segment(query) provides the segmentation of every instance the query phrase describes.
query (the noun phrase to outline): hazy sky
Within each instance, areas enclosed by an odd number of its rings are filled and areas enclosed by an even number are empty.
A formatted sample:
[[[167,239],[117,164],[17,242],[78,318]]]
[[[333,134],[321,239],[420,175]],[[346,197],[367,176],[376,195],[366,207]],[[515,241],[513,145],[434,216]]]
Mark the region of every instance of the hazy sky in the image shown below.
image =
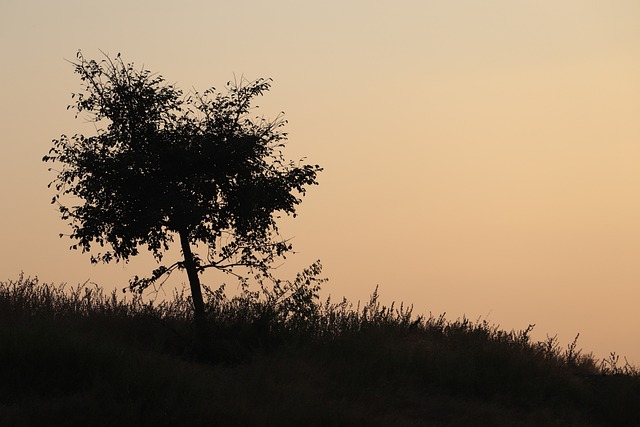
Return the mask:
[[[417,312],[486,318],[508,330],[536,323],[535,339],[557,334],[565,346],[580,332],[579,346],[602,357],[614,350],[640,365],[640,94],[640,3],[636,0],[553,0],[287,1],[57,1],[3,0],[0,4],[0,82],[0,196],[0,280],[16,278],[21,271],[48,282],[77,284],[89,279],[108,289],[122,288],[131,276],[145,274],[153,267],[148,257],[123,265],[90,266],[89,256],[67,250],[71,243],[57,235],[69,231],[50,202],[53,193],[45,187],[54,176],[40,160],[60,133],[91,133],[92,128],[65,109],[81,85],[65,59],[73,59],[80,48],[88,58],[99,58],[99,49],[158,72],[183,89],[220,87],[235,76],[274,78],[273,90],[259,103],[264,114],[272,117],[283,109],[289,122],[289,157],[305,156],[325,169],[301,206],[299,218],[282,226],[298,251],[279,271],[287,278],[319,257],[330,280],[324,290],[335,297],[365,300],[378,283],[383,299],[413,303]]]

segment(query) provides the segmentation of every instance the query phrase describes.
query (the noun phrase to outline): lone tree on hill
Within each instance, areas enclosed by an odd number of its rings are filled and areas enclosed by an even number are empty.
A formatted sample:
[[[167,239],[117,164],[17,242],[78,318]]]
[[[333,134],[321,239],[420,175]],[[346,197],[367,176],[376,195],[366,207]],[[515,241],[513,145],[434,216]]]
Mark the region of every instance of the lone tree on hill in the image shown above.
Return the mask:
[[[52,200],[72,229],[70,237],[76,241],[70,248],[87,252],[97,245],[104,249],[91,257],[91,262],[127,261],[145,245],[159,263],[176,235],[179,240],[183,259],[169,266],[160,266],[147,278],[136,277],[130,281],[130,289],[141,291],[176,268],[186,270],[192,295],[195,325],[201,339],[205,337],[205,313],[199,274],[206,269],[215,268],[245,281],[249,274],[267,274],[274,260],[292,249],[291,244],[279,236],[276,220],[278,213],[293,215],[307,186],[315,184],[320,167],[286,160],[282,151],[286,137],[282,115],[271,121],[252,115],[251,101],[270,89],[270,80],[262,79],[227,84],[226,94],[212,89],[186,96],[162,77],[124,62],[119,54],[113,59],[106,55],[103,61],[88,60],[78,51],[77,60],[72,63],[83,84],[82,92],[74,94],[76,117],[83,112],[96,124],[97,132],[93,137],[79,134],[53,139],[53,147],[42,160],[60,163],[57,178],[50,183],[58,191]],[[206,259],[199,257],[191,248],[200,242],[208,247]],[[68,194],[76,204],[63,204]]]

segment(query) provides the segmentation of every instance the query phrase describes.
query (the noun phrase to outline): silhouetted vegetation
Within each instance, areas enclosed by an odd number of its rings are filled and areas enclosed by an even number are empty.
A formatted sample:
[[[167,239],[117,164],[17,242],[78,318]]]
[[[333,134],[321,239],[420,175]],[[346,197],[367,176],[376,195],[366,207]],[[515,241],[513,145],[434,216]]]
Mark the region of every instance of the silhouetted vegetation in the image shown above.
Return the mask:
[[[635,367],[621,364],[615,355],[601,363],[578,350],[575,341],[563,349],[554,338],[534,343],[529,336],[532,327],[508,333],[483,321],[413,316],[410,308],[380,305],[376,291],[365,305],[318,300],[320,264],[314,264],[293,281],[227,298],[222,289],[205,292],[208,326],[214,330],[214,352],[204,359],[194,349],[191,298],[180,291],[164,302],[152,303],[135,294],[125,299],[94,286],[53,286],[23,277],[0,284],[0,425],[394,425],[625,426],[640,425],[640,377]]]
[[[282,258],[293,246],[279,235],[276,220],[280,215],[294,215],[307,186],[317,184],[316,177],[320,167],[286,159],[283,152],[287,135],[282,129],[286,122],[280,115],[272,121],[255,115],[254,100],[270,89],[271,80],[229,82],[224,93],[211,89],[186,95],[159,75],[124,62],[119,54],[114,59],[88,60],[78,51],[77,61],[72,63],[83,84],[81,92],[73,94],[75,101],[70,107],[96,125],[94,135],[64,135],[53,141],[53,147],[42,160],[55,163],[59,170],[52,184],[58,193],[51,199],[71,228],[72,248],[87,252],[100,248],[91,257],[91,262],[125,261],[138,254],[140,247],[147,247],[159,264],[176,237],[182,253],[182,259],[155,269],[150,277],[131,279],[130,288],[139,292],[176,269],[186,270],[190,285],[195,323],[203,346],[208,342],[203,298],[199,275],[210,268],[232,275],[244,283],[257,275],[276,282],[269,272],[274,260]],[[200,244],[206,247],[206,255],[199,255],[191,247]]]

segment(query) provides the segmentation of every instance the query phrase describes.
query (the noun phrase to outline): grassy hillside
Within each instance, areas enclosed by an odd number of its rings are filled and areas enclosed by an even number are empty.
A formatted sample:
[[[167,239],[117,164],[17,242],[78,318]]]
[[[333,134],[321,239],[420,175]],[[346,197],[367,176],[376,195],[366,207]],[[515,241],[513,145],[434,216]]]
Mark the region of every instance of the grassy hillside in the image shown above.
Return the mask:
[[[190,322],[189,298],[180,293],[166,303],[152,305],[130,295],[128,301],[95,288],[52,286],[25,277],[0,283],[0,425],[262,425],[481,426],[488,425],[529,426],[640,426],[640,376],[634,367],[620,366],[615,357],[601,363],[577,350],[575,343],[562,349],[554,339],[533,343],[528,336],[531,329],[508,333],[484,322],[414,317],[407,309],[380,306],[375,292],[368,304],[354,307],[347,302],[319,304],[312,281],[305,277],[278,293],[248,294],[229,300],[220,292],[208,292],[207,302],[211,337],[208,354],[196,352]]]

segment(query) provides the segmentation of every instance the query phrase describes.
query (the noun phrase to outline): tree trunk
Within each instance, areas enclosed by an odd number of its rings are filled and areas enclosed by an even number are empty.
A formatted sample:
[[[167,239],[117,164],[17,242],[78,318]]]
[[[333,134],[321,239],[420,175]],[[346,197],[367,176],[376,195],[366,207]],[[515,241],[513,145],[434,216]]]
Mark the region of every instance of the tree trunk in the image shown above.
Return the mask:
[[[194,325],[196,330],[199,348],[200,351],[205,351],[208,347],[208,338],[204,305],[200,282],[198,273],[193,254],[190,245],[187,231],[184,230],[179,232],[180,239],[184,260],[184,265],[189,279],[194,311]]]

